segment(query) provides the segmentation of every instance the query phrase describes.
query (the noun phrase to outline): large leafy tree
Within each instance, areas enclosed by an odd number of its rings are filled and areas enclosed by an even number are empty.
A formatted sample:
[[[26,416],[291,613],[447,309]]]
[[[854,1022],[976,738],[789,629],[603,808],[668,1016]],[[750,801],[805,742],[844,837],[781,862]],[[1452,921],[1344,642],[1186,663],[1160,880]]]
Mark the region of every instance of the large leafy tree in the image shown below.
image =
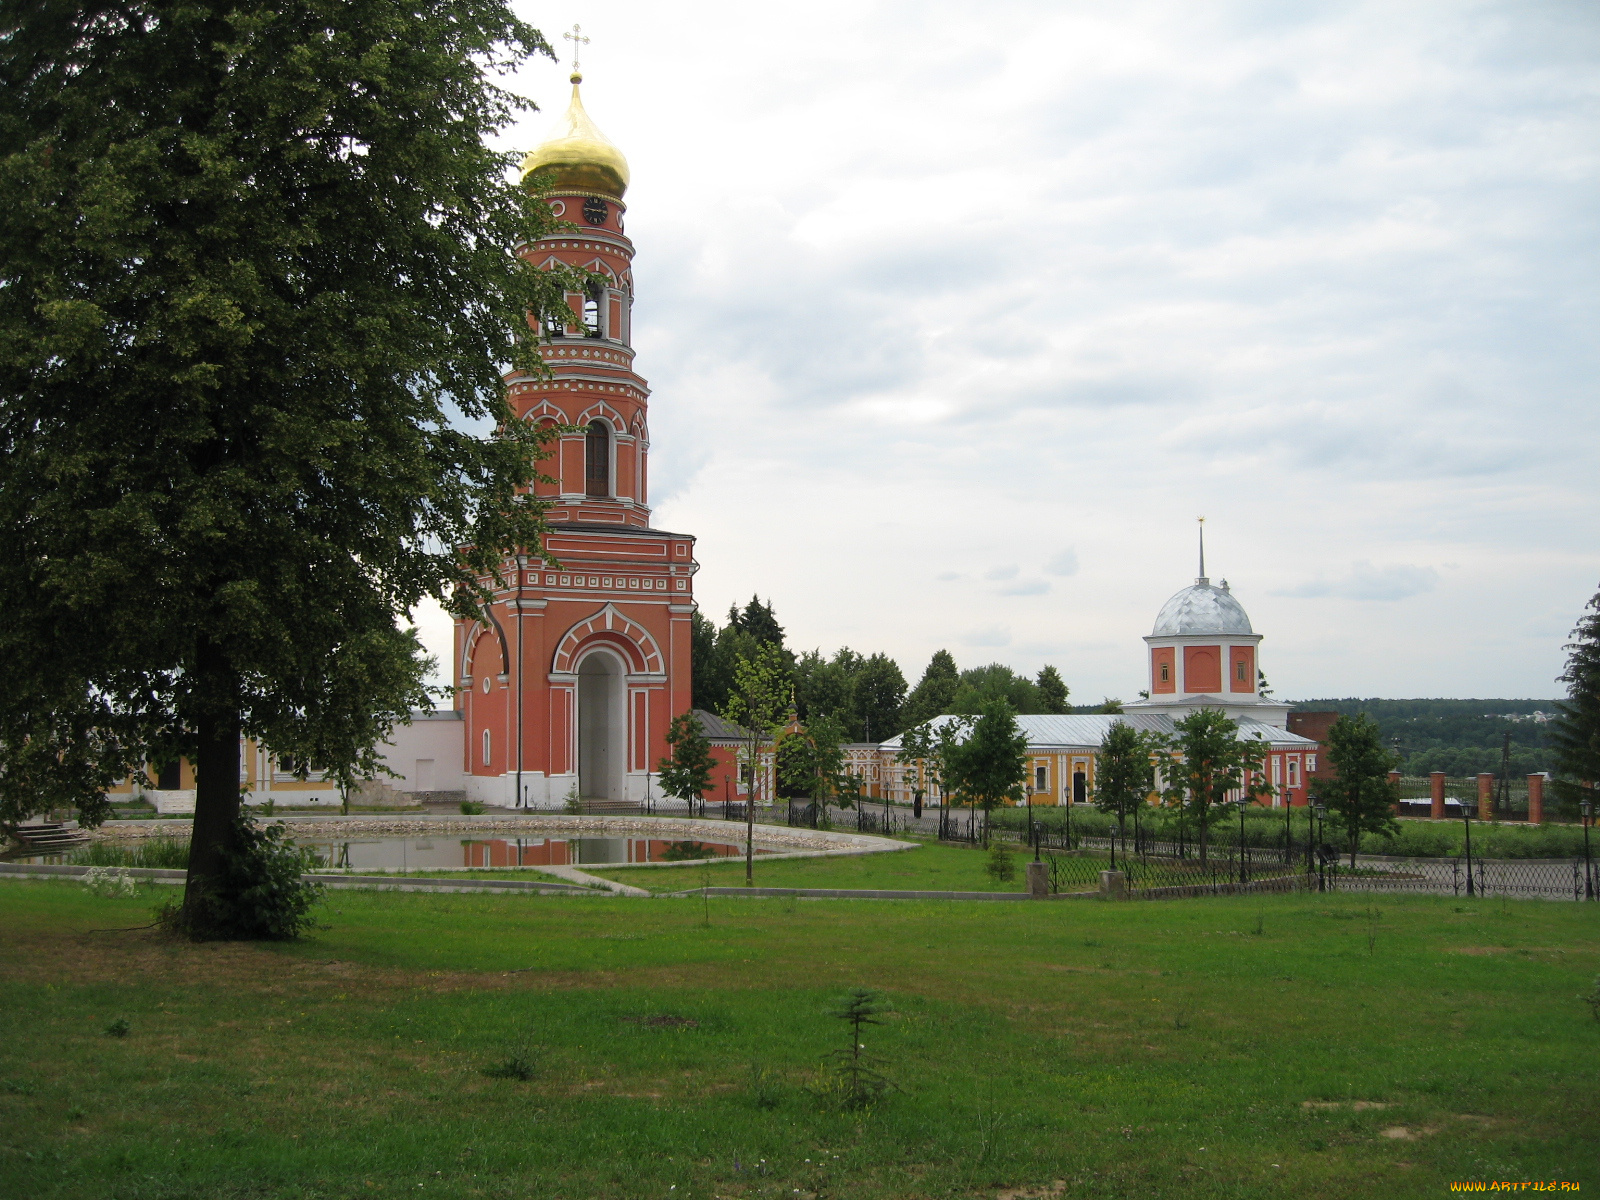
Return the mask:
[[[1329,729],[1325,749],[1325,761],[1333,770],[1333,776],[1320,781],[1320,795],[1344,834],[1353,869],[1363,834],[1369,833],[1391,836],[1400,831],[1394,816],[1399,791],[1388,775],[1398,762],[1398,755],[1386,747],[1378,723],[1365,713],[1340,716]]]
[[[1566,669],[1559,679],[1568,685],[1568,697],[1560,706],[1549,737],[1555,748],[1557,772],[1555,791],[1563,806],[1574,807],[1582,799],[1595,800],[1600,779],[1600,593],[1586,605],[1586,612],[1573,631],[1573,640],[1566,648],[1569,653]]]
[[[874,653],[863,660],[852,684],[852,715],[855,727],[851,730],[857,740],[867,742],[882,742],[900,732],[902,711],[907,689],[906,681],[897,663],[884,653]]]
[[[1126,818],[1139,805],[1146,804],[1154,788],[1154,755],[1162,743],[1158,735],[1137,730],[1123,720],[1112,723],[1102,743],[1095,766],[1095,782],[1091,801],[1098,810],[1116,819],[1120,831],[1125,831]]]
[[[834,718],[827,714],[818,714],[804,726],[789,734],[780,741],[777,755],[780,785],[790,794],[807,796],[818,805],[826,822],[828,805],[842,792],[844,777],[844,729]]]
[[[984,845],[988,842],[989,815],[995,807],[1008,801],[1019,803],[1024,799],[1027,764],[1027,738],[1018,726],[1013,709],[1001,698],[986,701],[955,758],[958,789],[968,802],[983,810],[985,817],[983,832]]]
[[[527,322],[561,310],[570,280],[536,271],[513,251],[554,228],[546,205],[514,182],[513,159],[486,144],[525,104],[493,83],[496,73],[547,47],[502,1],[124,0],[116,4],[8,5],[0,16],[0,612],[6,687],[0,690],[0,806],[7,821],[69,799],[90,823],[104,816],[103,788],[148,762],[189,754],[197,764],[197,804],[185,911],[197,922],[239,836],[240,736],[256,736],[284,756],[322,764],[343,781],[377,768],[372,746],[426,694],[424,656],[404,620],[425,596],[467,616],[481,603],[507,553],[542,544],[541,508],[526,495],[545,435],[513,418],[500,375],[509,366],[538,370]],[[464,431],[473,421],[500,429],[489,438]]]
[[[1177,720],[1167,757],[1167,801],[1197,823],[1201,864],[1207,863],[1209,827],[1224,814],[1230,792],[1253,797],[1269,794],[1270,786],[1263,778],[1262,764],[1267,750],[1265,744],[1254,738],[1241,738],[1236,724],[1219,709],[1201,708]]]

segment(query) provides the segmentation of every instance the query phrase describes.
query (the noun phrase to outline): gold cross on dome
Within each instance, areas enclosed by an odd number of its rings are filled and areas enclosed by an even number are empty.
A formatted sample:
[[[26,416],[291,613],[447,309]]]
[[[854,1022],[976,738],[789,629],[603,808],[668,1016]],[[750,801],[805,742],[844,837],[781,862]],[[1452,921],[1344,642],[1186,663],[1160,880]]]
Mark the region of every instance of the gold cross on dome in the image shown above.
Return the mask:
[[[571,31],[563,33],[563,38],[574,43],[574,54],[572,66],[573,73],[579,73],[580,69],[579,59],[582,45],[590,43],[590,38],[581,34],[581,26],[575,23]]]

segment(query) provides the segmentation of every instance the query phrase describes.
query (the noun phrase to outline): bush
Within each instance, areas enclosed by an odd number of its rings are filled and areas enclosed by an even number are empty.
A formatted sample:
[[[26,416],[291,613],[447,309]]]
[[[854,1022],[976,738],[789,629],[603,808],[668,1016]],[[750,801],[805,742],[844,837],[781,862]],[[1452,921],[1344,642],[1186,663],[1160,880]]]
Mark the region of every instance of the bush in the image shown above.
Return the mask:
[[[95,895],[111,897],[133,897],[136,893],[136,884],[124,868],[91,866],[81,881]]]
[[[532,1080],[537,1073],[537,1064],[533,1054],[525,1051],[514,1054],[503,1062],[484,1067],[481,1074],[492,1078],[511,1079],[524,1082]]]
[[[485,805],[480,802],[469,800],[464,800],[460,802],[460,810],[462,814],[469,815],[476,815],[483,814],[486,810]]]
[[[310,911],[324,891],[320,885],[302,880],[302,874],[316,865],[316,855],[289,842],[281,824],[260,828],[248,814],[240,813],[235,829],[232,847],[224,851],[221,875],[206,888],[190,887],[183,903],[166,905],[157,918],[167,928],[195,940],[291,940],[316,927]]]

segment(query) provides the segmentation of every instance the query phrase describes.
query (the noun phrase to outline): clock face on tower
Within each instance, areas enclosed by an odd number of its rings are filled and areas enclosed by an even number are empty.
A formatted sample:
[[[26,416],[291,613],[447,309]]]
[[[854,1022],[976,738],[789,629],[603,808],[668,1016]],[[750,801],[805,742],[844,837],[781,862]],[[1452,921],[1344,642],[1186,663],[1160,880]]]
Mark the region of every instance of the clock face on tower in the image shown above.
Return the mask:
[[[585,220],[589,223],[597,226],[605,224],[609,213],[609,208],[605,201],[597,197],[589,197],[584,202],[582,210]]]

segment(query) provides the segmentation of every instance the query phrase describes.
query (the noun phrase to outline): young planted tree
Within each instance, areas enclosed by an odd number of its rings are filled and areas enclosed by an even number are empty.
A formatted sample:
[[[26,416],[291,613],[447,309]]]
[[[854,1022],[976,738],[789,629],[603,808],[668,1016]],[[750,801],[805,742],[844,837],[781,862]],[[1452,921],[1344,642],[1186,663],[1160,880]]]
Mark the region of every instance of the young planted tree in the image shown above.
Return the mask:
[[[1176,733],[1166,752],[1167,802],[1194,820],[1198,833],[1200,863],[1207,864],[1209,827],[1224,814],[1229,794],[1235,792],[1253,797],[1270,794],[1270,785],[1264,781],[1262,768],[1267,746],[1257,739],[1240,738],[1237,725],[1220,710],[1200,708],[1175,722]]]
[[[849,1045],[846,1049],[832,1052],[826,1057],[832,1064],[832,1078],[821,1090],[822,1098],[833,1100],[844,1110],[868,1109],[893,1086],[878,1068],[886,1064],[882,1056],[868,1055],[862,1038],[864,1027],[885,1024],[880,1018],[892,1010],[880,993],[858,986],[852,989],[828,1014],[848,1025]]]
[[[1007,801],[1020,802],[1024,799],[1027,764],[1027,739],[1018,727],[1013,709],[1004,700],[994,699],[986,702],[956,756],[959,790],[984,813],[983,846],[988,847],[989,816],[994,808]]]
[[[780,645],[771,641],[752,642],[749,654],[735,662],[730,693],[722,715],[746,729],[741,765],[748,782],[746,810],[747,827],[746,884],[753,882],[753,818],[762,783],[761,752],[763,744],[775,744],[785,722],[789,696],[792,690],[788,661]]]
[[[407,616],[428,596],[462,617],[479,611],[509,554],[543,545],[542,509],[527,492],[548,433],[514,418],[501,378],[506,366],[541,371],[528,324],[562,312],[577,281],[533,268],[513,251],[556,228],[547,203],[511,181],[515,158],[487,145],[526,104],[492,81],[546,44],[500,0],[332,5],[300,0],[134,3],[10,7],[0,21],[0,604],[0,660],[0,803],[7,821],[70,800],[88,824],[103,818],[105,786],[151,762],[187,755],[197,764],[197,800],[182,923],[196,935],[225,932],[231,856],[245,852],[239,790],[241,737],[256,737],[288,759],[320,762],[342,786],[382,769],[373,748],[412,707],[429,703],[425,659]],[[488,438],[463,431],[461,417],[499,428]]]
[[[1388,777],[1399,757],[1384,745],[1379,725],[1368,714],[1341,715],[1328,730],[1325,758],[1335,775],[1320,782],[1320,796],[1344,834],[1353,869],[1363,833],[1392,836],[1400,831],[1394,813],[1399,791]]]
[[[934,742],[930,725],[924,724],[905,731],[901,736],[901,748],[896,755],[896,762],[905,768],[904,777],[907,785],[913,794],[913,814],[916,819],[921,819],[924,797],[931,784],[932,765],[934,757]]]
[[[1573,631],[1566,668],[1560,679],[1568,685],[1568,698],[1558,706],[1558,716],[1548,736],[1554,748],[1557,771],[1553,789],[1564,808],[1571,810],[1587,800],[1592,808],[1600,799],[1600,696],[1600,593],[1586,605],[1586,613]]]
[[[1127,817],[1139,805],[1146,804],[1154,788],[1154,756],[1163,742],[1159,735],[1138,731],[1123,720],[1112,723],[1103,742],[1097,760],[1091,801],[1098,810],[1116,819],[1120,836],[1125,844],[1125,825]]]
[[[932,741],[933,755],[928,761],[927,772],[930,785],[939,788],[942,807],[941,836],[944,832],[943,825],[948,822],[952,804],[964,802],[960,792],[960,760],[966,739],[970,733],[973,719],[969,716],[953,716],[939,723],[934,732]]]
[[[672,720],[665,738],[672,751],[660,760],[657,767],[660,785],[666,793],[686,802],[692,815],[697,801],[704,810],[704,794],[711,786],[715,763],[710,742],[693,712],[685,712]]]

